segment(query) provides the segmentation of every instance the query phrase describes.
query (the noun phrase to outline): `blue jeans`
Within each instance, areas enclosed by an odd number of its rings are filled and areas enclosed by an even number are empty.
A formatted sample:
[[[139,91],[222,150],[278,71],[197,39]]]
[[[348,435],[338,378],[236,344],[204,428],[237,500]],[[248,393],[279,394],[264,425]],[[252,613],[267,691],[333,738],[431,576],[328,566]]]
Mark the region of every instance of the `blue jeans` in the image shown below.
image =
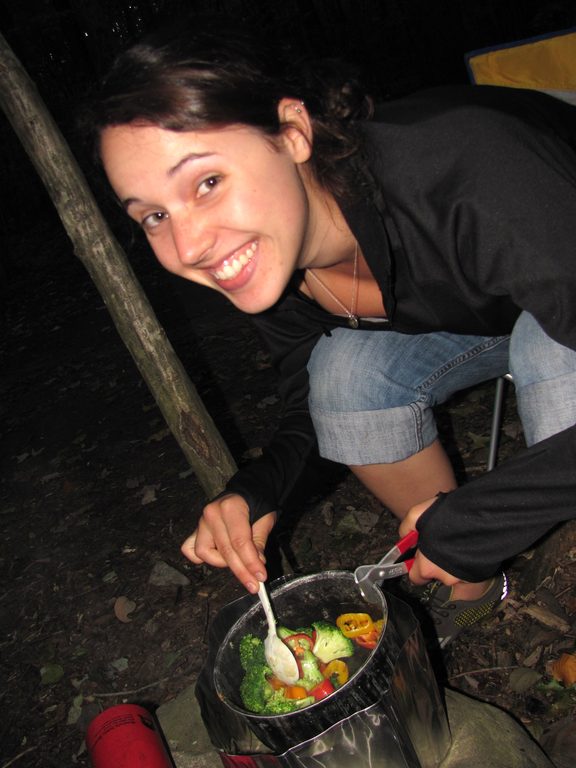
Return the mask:
[[[535,443],[576,423],[576,353],[549,338],[530,314],[522,312],[510,336],[484,337],[439,333],[412,335],[383,331],[363,331],[340,328],[321,338],[315,347],[309,362],[310,386],[309,404],[322,456],[347,465],[390,463],[408,458],[431,444],[438,437],[433,408],[458,391],[509,372],[513,374],[519,411],[528,445]]]

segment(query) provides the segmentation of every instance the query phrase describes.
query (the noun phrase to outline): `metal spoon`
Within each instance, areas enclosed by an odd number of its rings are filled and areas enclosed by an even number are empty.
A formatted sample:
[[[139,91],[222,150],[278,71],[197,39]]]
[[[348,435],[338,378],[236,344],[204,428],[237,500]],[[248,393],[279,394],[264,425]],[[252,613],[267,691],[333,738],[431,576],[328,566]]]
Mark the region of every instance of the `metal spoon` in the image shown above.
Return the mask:
[[[268,664],[276,677],[286,684],[292,685],[299,679],[300,675],[297,663],[295,657],[289,648],[281,639],[277,634],[276,623],[266,588],[264,582],[260,582],[258,594],[264,609],[265,614],[268,625],[268,633],[264,641],[265,656]]]

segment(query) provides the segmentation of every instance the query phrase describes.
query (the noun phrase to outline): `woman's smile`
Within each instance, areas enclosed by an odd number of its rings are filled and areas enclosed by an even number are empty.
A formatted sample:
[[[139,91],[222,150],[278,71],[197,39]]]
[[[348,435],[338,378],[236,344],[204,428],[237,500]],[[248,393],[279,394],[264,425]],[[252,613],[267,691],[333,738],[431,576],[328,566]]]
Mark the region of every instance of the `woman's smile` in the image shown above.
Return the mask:
[[[228,290],[232,290],[239,287],[237,278],[242,277],[244,283],[251,273],[251,270],[245,269],[251,265],[256,253],[258,244],[257,241],[253,241],[248,247],[241,251],[224,260],[219,268],[211,272],[216,280]]]

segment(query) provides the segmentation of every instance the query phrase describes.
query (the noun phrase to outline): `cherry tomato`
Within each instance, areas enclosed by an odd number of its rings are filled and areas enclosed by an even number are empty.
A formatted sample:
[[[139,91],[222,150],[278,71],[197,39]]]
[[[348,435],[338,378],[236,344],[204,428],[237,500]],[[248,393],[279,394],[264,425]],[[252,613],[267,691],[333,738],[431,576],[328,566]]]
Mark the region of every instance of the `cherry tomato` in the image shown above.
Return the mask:
[[[320,683],[312,689],[310,690],[309,695],[313,696],[317,701],[325,698],[329,695],[335,691],[334,685],[332,683],[329,679],[325,679],[322,683]]]

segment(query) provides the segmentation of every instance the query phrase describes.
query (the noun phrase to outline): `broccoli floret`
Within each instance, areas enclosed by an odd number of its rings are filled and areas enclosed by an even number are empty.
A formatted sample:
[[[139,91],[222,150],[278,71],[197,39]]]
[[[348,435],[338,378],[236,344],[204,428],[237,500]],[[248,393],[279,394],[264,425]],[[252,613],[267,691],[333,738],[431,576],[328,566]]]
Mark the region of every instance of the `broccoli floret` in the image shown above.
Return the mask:
[[[353,655],[354,651],[354,645],[351,639],[344,636],[340,629],[334,625],[324,621],[313,622],[312,625],[316,632],[316,638],[312,652],[322,663],[327,663],[335,659],[349,657]]]
[[[298,658],[302,671],[302,678],[298,680],[296,684],[304,687],[308,691],[324,681],[324,678],[320,670],[318,661],[312,651],[306,650]]]
[[[252,634],[247,634],[241,638],[239,646],[240,664],[246,672],[255,665],[266,665],[264,644],[262,639]]]
[[[262,639],[252,634],[247,634],[241,638],[239,646],[240,663],[245,673],[240,686],[240,694],[242,702],[246,709],[257,713],[261,712],[269,698],[273,695],[274,691],[267,679],[273,672],[266,662],[264,644]]]
[[[248,710],[257,713],[261,713],[264,709],[268,701],[273,696],[274,690],[266,678],[272,674],[272,670],[265,664],[256,663],[247,669],[240,685],[240,694],[243,705]]]
[[[295,634],[295,631],[286,627],[281,625],[277,625],[277,633],[280,638],[283,639],[292,635]]]
[[[267,701],[265,707],[260,714],[273,715],[279,715],[288,713],[307,706],[315,702],[313,695],[302,699],[290,699],[286,698],[282,690],[276,690],[273,694]]]

